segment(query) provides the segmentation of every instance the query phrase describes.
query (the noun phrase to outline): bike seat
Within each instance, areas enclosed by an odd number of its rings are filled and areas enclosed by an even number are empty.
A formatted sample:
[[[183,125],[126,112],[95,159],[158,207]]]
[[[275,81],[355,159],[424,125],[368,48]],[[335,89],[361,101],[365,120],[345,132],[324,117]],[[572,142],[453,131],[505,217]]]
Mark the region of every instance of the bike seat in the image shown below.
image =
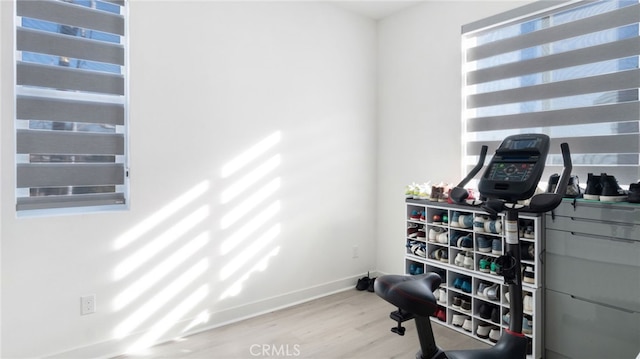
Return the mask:
[[[426,317],[432,315],[436,310],[438,306],[433,291],[438,288],[441,282],[440,276],[435,273],[428,273],[419,275],[384,275],[377,278],[374,284],[374,290],[376,294],[388,302],[406,311],[418,316]]]

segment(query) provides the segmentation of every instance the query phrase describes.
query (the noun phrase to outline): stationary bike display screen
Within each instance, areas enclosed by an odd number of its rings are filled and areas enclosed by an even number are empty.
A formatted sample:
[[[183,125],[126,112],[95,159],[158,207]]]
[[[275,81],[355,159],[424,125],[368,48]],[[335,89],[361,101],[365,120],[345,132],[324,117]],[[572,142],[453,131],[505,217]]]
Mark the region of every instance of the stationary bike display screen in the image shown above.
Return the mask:
[[[488,198],[497,198],[509,201],[516,201],[530,198],[535,192],[537,184],[541,177],[548,152],[550,142],[549,137],[543,134],[522,134],[507,137],[498,148],[479,183],[479,190],[482,195]]]

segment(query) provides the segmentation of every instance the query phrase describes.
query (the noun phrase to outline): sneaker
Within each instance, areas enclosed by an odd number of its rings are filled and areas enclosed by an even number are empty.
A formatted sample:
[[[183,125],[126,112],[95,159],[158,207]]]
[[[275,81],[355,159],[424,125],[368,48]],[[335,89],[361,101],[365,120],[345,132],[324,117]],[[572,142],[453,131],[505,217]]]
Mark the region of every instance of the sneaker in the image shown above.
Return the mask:
[[[439,307],[435,314],[436,318],[443,322],[446,322],[446,310],[442,308]]]
[[[430,252],[429,257],[430,259],[439,260],[440,258],[441,253],[443,249],[441,248],[437,249],[436,249]]]
[[[526,266],[523,273],[523,280],[525,283],[529,283],[531,284],[535,283],[535,277],[534,268],[530,266]]]
[[[462,235],[460,232],[456,231],[452,231],[451,235],[449,237],[449,245],[452,247],[458,247],[458,241],[461,237]]]
[[[560,178],[559,174],[555,173],[551,175],[549,179],[546,191],[548,193],[555,193],[556,188]]]
[[[366,277],[361,277],[363,278],[358,279],[356,287],[357,290],[362,291],[368,289],[370,282],[371,278],[367,275]]]
[[[481,322],[478,326],[476,330],[476,335],[480,338],[484,339],[488,339],[490,331],[494,328],[494,326],[487,323]]]
[[[496,238],[492,240],[492,242],[491,253],[494,254],[498,255],[502,254],[502,240],[498,238]]]
[[[491,263],[490,258],[486,257],[482,257],[479,261],[479,271],[480,271],[484,273],[489,273],[490,271],[490,265]]]
[[[478,310],[478,313],[481,318],[485,319],[489,319],[491,318],[492,310],[493,310],[492,306],[483,302],[480,306]]]
[[[601,176],[592,174],[593,173],[588,173],[587,182],[586,188],[584,193],[583,198],[589,200],[600,200],[600,196],[602,193],[602,189]]]
[[[628,193],[619,186],[617,181],[614,176],[608,175],[605,173],[601,174],[602,192],[600,196],[600,201],[613,202],[621,202],[627,200]]]
[[[500,309],[497,307],[493,307],[491,311],[491,318],[490,316],[491,321],[495,323],[499,323],[500,321]]]
[[[407,229],[407,237],[410,238],[416,238],[418,233],[419,226],[416,224],[410,224],[408,228]]]
[[[470,235],[466,235],[459,238],[458,237],[457,246],[460,248],[464,251],[472,251],[473,249],[473,240],[471,236]]]
[[[438,235],[436,239],[437,242],[443,244],[447,244],[449,241],[449,235],[447,231],[445,229],[445,231],[439,234]]]
[[[473,254],[471,252],[467,252],[464,258],[463,263],[464,268],[468,269],[473,270],[474,264]]]
[[[503,324],[508,325],[510,324],[510,313],[508,312],[502,316],[502,320]]]
[[[486,253],[491,252],[492,246],[492,240],[489,239],[483,236],[477,236],[476,239],[478,250],[480,252]]]
[[[493,285],[486,288],[485,288],[484,292],[484,296],[488,299],[494,301],[500,300],[499,299],[500,288],[499,284],[493,284]]]
[[[439,235],[445,232],[445,229],[440,227],[431,227],[429,230],[428,240],[431,242],[435,242]]]
[[[489,340],[494,343],[497,343],[501,336],[500,331],[500,329],[496,327],[492,328],[489,334]]]
[[[498,273],[501,269],[500,265],[496,263],[495,259],[494,261],[491,261],[490,268],[490,274],[497,275],[498,275]]]
[[[531,294],[529,293],[528,293],[524,296],[523,301],[523,307],[524,311],[531,312],[533,312],[533,299]]]
[[[455,309],[460,309],[462,302],[462,298],[458,296],[454,296],[452,304],[452,307]]]
[[[535,245],[532,243],[528,243],[522,242],[520,243],[521,251],[521,259],[524,260],[534,260],[535,250]]]
[[[484,223],[484,232],[490,233],[499,234],[502,232],[502,224],[500,220],[489,220],[485,222]]]
[[[447,296],[446,289],[442,288],[439,289],[439,294],[437,298],[437,302],[442,304],[446,304],[447,300]]]
[[[412,220],[418,221],[420,218],[422,212],[414,209],[411,213],[409,219]]]
[[[471,313],[471,302],[467,300],[463,299],[461,302],[460,309],[462,312],[467,313]]]
[[[459,220],[460,214],[461,213],[457,211],[453,211],[451,217],[450,222],[450,226],[452,227],[456,227],[456,228],[460,227]]]
[[[455,314],[452,316],[452,320],[451,324],[457,327],[462,327],[465,321],[468,317],[468,316],[461,314]]]
[[[467,317],[464,321],[462,327],[465,331],[470,332],[472,332],[472,321],[470,317]]]
[[[408,199],[412,199],[413,197],[414,185],[407,185],[405,188],[405,197]]]
[[[462,253],[464,252],[458,252],[454,260],[454,264],[458,266],[463,267],[464,265],[465,255]]]
[[[490,285],[484,282],[480,282],[478,286],[477,292],[476,292],[479,297],[486,298],[486,296],[484,292],[484,290],[490,286]]]
[[[532,334],[532,320],[529,319],[525,317],[523,318],[522,331],[525,334]]]
[[[418,230],[416,238],[420,240],[426,240],[426,229],[424,227],[420,227]]]
[[[454,281],[453,286],[454,284],[454,288],[459,289],[461,288],[461,283],[462,285],[463,278],[459,277],[457,277]]]
[[[526,238],[531,239],[535,238],[535,234],[534,231],[533,226],[526,226],[525,231],[524,229],[523,237]]]
[[[471,214],[460,214],[458,221],[458,224],[460,228],[472,228],[473,226],[473,215]]]
[[[368,289],[367,287],[367,291],[373,293],[374,291],[374,287],[376,279],[376,277],[374,277],[370,279]]]
[[[490,219],[486,216],[482,215],[475,215],[473,223],[473,227],[476,232],[484,232],[484,223]]]
[[[469,279],[464,279],[461,284],[460,289],[464,292],[468,293],[472,293],[472,289],[471,282]]]
[[[640,203],[640,181],[637,183],[632,183],[629,185],[629,189],[627,198],[627,202],[634,203]]]
[[[578,198],[582,193],[581,189],[579,185],[579,179],[577,175],[571,175],[568,182],[566,191],[565,192],[564,197],[567,198]]]
[[[441,251],[439,259],[442,262],[447,263],[449,262],[448,255],[448,251],[446,249],[442,249],[442,253]]]
[[[429,200],[433,202],[437,202],[440,195],[443,190],[443,188],[442,187],[432,186],[431,192],[430,193]]]

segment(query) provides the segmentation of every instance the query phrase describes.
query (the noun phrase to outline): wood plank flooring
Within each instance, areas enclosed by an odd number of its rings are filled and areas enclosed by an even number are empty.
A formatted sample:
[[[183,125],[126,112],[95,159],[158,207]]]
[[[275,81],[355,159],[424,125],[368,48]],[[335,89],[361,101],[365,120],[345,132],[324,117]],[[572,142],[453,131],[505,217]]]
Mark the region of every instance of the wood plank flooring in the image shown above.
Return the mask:
[[[388,316],[395,308],[372,293],[353,289],[229,325],[214,329],[150,348],[143,358],[251,358],[282,357],[311,358],[415,358],[415,354],[419,347],[414,321],[405,321],[406,331],[405,336],[399,336],[389,331],[395,324]],[[434,331],[438,345],[444,349],[466,349],[487,347],[486,344],[445,327],[434,324]],[[132,356],[119,356],[120,359],[136,358]]]

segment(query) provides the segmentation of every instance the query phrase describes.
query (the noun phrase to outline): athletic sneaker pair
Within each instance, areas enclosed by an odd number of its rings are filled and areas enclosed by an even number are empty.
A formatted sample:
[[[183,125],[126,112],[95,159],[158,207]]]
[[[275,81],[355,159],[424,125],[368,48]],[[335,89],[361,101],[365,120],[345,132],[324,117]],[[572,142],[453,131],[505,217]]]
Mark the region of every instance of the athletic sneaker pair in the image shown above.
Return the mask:
[[[583,198],[589,200],[596,200],[606,202],[619,202],[626,201],[628,196],[628,192],[622,189],[614,176],[603,173],[599,175],[595,175],[592,173],[588,173],[587,186]]]

